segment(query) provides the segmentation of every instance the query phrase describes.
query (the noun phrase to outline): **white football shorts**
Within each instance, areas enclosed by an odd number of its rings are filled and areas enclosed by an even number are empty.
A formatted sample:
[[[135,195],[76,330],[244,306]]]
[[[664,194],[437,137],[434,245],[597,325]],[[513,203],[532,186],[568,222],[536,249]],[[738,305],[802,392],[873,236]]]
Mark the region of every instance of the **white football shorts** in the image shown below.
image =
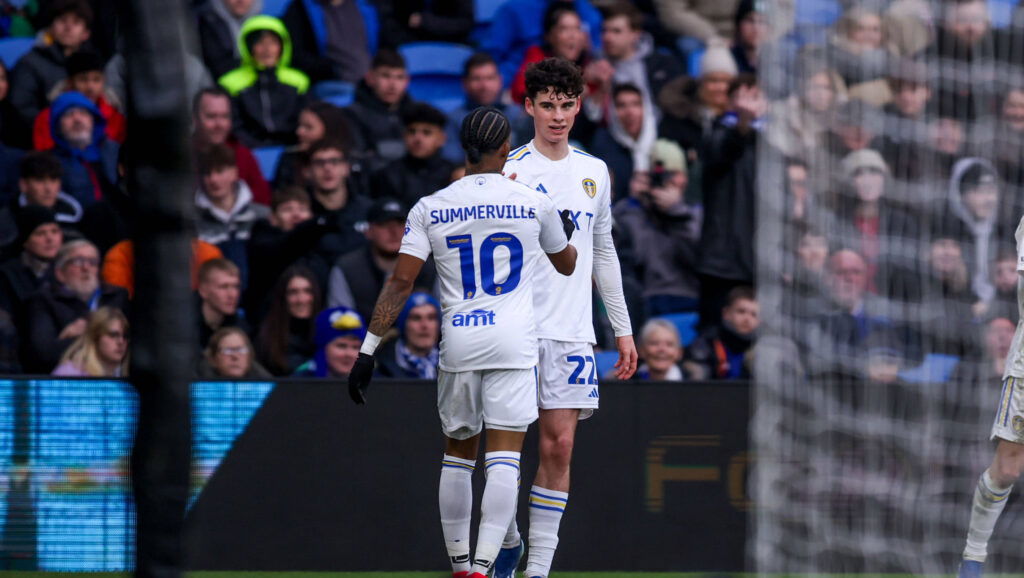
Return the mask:
[[[523,369],[506,369],[453,372],[438,370],[438,409],[444,434],[450,438],[464,440],[480,433],[483,428],[525,432],[538,417],[537,402],[537,368]]]
[[[1008,377],[1004,381],[998,409],[991,433],[991,439],[1002,439],[1024,445],[1024,378]]]
[[[588,419],[599,406],[599,398],[598,373],[592,345],[585,342],[568,342],[539,339],[539,377],[538,404],[541,409],[580,409],[579,420]]]

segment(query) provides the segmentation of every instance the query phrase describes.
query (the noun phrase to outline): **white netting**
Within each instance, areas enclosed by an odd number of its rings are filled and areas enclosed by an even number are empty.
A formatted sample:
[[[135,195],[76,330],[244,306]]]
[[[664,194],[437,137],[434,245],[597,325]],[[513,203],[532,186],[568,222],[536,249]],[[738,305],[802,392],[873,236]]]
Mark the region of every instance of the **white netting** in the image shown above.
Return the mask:
[[[762,57],[759,75],[772,104],[758,143],[758,291],[765,328],[758,346],[752,441],[758,458],[753,480],[755,502],[750,556],[760,572],[878,572],[938,574],[954,572],[963,548],[974,484],[993,456],[988,433],[1000,396],[1002,366],[1017,319],[1014,230],[1024,211],[1024,12],[1002,2],[859,1],[779,0],[764,7],[773,40]],[[990,572],[1024,572],[1020,508],[1009,503],[990,546]]]

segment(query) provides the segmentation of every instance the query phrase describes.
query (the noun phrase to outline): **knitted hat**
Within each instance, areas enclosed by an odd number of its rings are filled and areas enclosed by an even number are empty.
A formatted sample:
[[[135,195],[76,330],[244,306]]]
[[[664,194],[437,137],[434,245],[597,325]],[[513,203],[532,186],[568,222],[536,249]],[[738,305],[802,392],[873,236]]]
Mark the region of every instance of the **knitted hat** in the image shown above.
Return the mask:
[[[971,188],[975,188],[982,185],[998,185],[998,176],[992,168],[982,163],[975,163],[963,173],[960,184],[961,191]]]
[[[882,157],[877,151],[870,149],[862,149],[850,153],[841,161],[841,175],[844,180],[848,181],[852,180],[856,172],[863,169],[874,169],[889,177],[890,170],[887,164]]]
[[[651,151],[651,166],[655,168],[660,165],[665,171],[672,171],[687,172],[686,158],[681,148],[673,141],[666,139],[658,139],[654,144]]]
[[[365,338],[367,330],[364,321],[357,311],[342,306],[326,309],[318,314],[315,321],[315,344],[317,349],[314,357],[315,367],[315,372],[318,377],[326,377],[329,373],[325,350],[327,346],[337,338],[349,336],[354,337],[361,341]]]
[[[97,71],[103,71],[104,67],[102,59],[98,54],[90,50],[79,50],[68,57],[65,66],[67,76],[71,77],[79,73]]]
[[[396,326],[403,337],[405,336],[405,328],[408,317],[412,310],[417,307],[423,305],[432,305],[435,309],[440,319],[441,309],[439,301],[428,293],[422,292],[412,293],[402,310],[399,314],[396,321]]]
[[[41,226],[47,224],[57,224],[56,215],[51,209],[37,205],[26,205],[19,208],[15,217],[18,233],[14,246],[19,248],[23,246],[36,229]]]
[[[712,73],[721,73],[733,76],[738,75],[738,67],[727,45],[720,42],[711,42],[700,59],[700,71],[702,76]]]

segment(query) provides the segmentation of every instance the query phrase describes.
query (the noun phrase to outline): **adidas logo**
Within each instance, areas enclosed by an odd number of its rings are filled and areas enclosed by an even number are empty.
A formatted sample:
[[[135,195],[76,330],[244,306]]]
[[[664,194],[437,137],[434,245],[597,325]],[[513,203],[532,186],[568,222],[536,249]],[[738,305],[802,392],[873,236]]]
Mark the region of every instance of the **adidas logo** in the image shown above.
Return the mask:
[[[588,396],[588,398],[600,398],[597,388],[593,388],[591,392]]]
[[[491,561],[480,559],[476,559],[473,564],[489,569],[494,561]]]
[[[451,561],[453,564],[464,563],[469,562],[470,556],[469,554],[460,555],[451,557]]]

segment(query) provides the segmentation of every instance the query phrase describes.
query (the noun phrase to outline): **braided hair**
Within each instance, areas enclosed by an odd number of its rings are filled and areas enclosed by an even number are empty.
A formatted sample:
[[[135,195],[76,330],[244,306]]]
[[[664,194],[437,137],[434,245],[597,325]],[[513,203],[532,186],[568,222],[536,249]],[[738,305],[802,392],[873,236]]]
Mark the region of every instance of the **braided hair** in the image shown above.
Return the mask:
[[[470,164],[481,163],[482,155],[495,152],[508,141],[511,132],[511,128],[508,120],[503,113],[493,107],[478,107],[466,116],[462,123],[460,134],[460,141]]]

